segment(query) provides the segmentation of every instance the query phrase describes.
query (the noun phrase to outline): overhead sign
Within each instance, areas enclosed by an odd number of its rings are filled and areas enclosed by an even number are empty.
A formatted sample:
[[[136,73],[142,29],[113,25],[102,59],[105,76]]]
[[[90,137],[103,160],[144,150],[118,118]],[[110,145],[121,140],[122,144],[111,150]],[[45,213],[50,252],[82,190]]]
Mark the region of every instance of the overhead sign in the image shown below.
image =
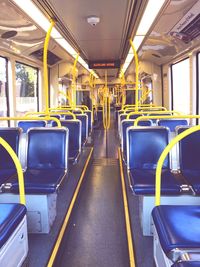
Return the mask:
[[[89,68],[92,69],[100,69],[119,68],[120,66],[120,61],[118,60],[114,61],[95,61],[89,62]]]
[[[178,39],[182,40],[186,44],[190,42],[194,39],[200,36],[200,16],[199,12],[200,6],[200,1],[197,2],[197,3],[193,5],[193,6],[184,16],[175,26],[170,32],[170,35]]]

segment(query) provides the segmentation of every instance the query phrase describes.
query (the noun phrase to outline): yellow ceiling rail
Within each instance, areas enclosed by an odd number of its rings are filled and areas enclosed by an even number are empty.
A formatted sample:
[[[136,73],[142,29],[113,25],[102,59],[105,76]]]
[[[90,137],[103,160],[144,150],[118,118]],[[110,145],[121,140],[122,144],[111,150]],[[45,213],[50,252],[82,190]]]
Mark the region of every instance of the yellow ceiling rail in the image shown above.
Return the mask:
[[[200,118],[200,115],[173,115],[169,116],[165,115],[167,116],[157,115],[159,116],[141,116],[135,119],[134,124],[134,126],[137,126],[139,121],[143,120],[154,119],[176,119],[180,118],[185,119],[183,118],[189,119],[193,119]]]
[[[47,115],[48,116],[42,117],[26,117],[28,116],[20,117],[0,117],[0,121],[8,121],[12,120],[17,121],[22,121],[37,120],[49,120],[49,121],[51,120],[56,122],[58,127],[61,127],[61,123],[60,122],[57,118],[51,117]],[[46,116],[46,113],[45,114]]]
[[[79,55],[78,53],[74,61],[72,72],[72,105],[74,109],[76,106],[76,66],[78,61]]]
[[[168,110],[166,111],[160,110],[162,111],[145,111],[131,112],[127,114],[127,119],[130,119],[130,116],[133,115],[152,114],[158,114],[162,115],[172,113],[170,114],[181,115],[181,113],[177,111],[172,111]],[[147,117],[146,115],[145,118]]]
[[[163,151],[158,161],[156,171],[156,182],[155,199],[155,204],[156,206],[160,205],[161,191],[161,173],[163,164],[165,159],[169,152],[173,147],[175,145],[181,140],[191,134],[195,132],[200,130],[200,125],[196,125],[198,126],[194,126],[186,130],[175,137],[166,147]],[[200,116],[197,117],[200,118]]]
[[[139,98],[138,100],[139,96],[139,89],[138,91],[139,87],[139,65],[138,56],[135,48],[133,43],[131,39],[130,40],[130,44],[132,48],[134,53],[135,65],[135,69],[136,81],[135,85],[136,89],[135,94],[135,99],[136,111],[138,111],[139,101],[138,103]]]
[[[44,44],[43,57],[44,79],[45,98],[45,111],[47,115],[49,111],[49,92],[48,75],[48,70],[47,59],[48,47],[50,39],[51,32],[53,27],[54,27],[55,23],[52,19],[51,22],[51,23],[46,35]]]
[[[24,180],[23,173],[22,169],[21,164],[16,154],[10,145],[1,137],[0,138],[0,144],[4,147],[11,157],[15,165],[17,172],[18,176],[19,190],[20,203],[25,205],[26,204],[25,197]]]

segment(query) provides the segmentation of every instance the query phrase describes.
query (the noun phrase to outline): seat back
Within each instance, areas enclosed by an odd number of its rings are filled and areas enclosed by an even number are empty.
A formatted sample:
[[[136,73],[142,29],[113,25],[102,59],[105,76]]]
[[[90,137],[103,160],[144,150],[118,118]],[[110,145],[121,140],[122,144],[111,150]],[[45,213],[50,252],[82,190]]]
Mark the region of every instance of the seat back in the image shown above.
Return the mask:
[[[199,162],[200,154],[200,132],[198,131],[197,131],[180,140],[179,145],[179,151],[180,169],[183,170],[200,170],[200,160]],[[179,134],[189,128],[189,126],[185,126],[184,128],[183,126],[177,128],[177,133]]]
[[[82,124],[81,131],[81,141],[82,145],[87,141],[88,135],[88,116],[85,114],[78,114],[77,113],[76,118],[81,121],[81,126]]]
[[[134,122],[134,119],[126,119],[122,121],[121,132],[121,148],[123,153],[123,157],[126,163],[127,146],[126,133],[126,132],[128,128],[128,127],[133,126]],[[152,126],[152,121],[148,120],[144,121],[139,121],[139,126]]]
[[[18,155],[19,145],[19,139],[21,134],[21,130],[22,129],[13,127],[14,128],[10,128],[4,127],[6,128],[0,128],[0,137],[2,137],[12,148],[17,155]],[[6,149],[2,146],[0,146],[0,169],[15,169],[15,165],[11,157],[8,153]]]
[[[92,129],[92,111],[90,110],[85,110],[84,112],[88,117],[88,134],[91,133]]]
[[[160,126],[168,127],[170,131],[169,136],[169,142],[174,138],[176,134],[175,133],[175,129],[177,126],[184,125],[188,125],[188,121],[185,119],[161,119],[163,120],[158,120],[157,123]],[[170,161],[171,169],[176,170],[179,168],[179,159],[178,161],[179,155],[178,157],[179,152],[178,149],[178,145],[176,145],[171,149],[170,154]]]
[[[73,119],[73,115],[69,114],[65,115],[64,116],[65,120]]]
[[[170,132],[175,132],[175,128],[178,126],[183,126],[188,125],[188,121],[185,119],[160,119],[162,120],[158,120],[157,123],[160,126],[168,127],[170,130]]]
[[[69,131],[65,128],[33,128],[28,131],[27,142],[27,169],[67,169],[68,153],[68,145]]]
[[[63,120],[62,122],[61,120],[61,125],[69,130],[69,159],[76,160],[76,159],[81,152],[81,121],[79,120]]]
[[[154,113],[151,113],[146,116],[170,116],[173,114],[169,113],[164,114],[158,113],[159,114]],[[152,119],[153,123],[156,124],[157,120],[158,119]]]
[[[29,130],[28,129],[35,127],[45,127],[47,123],[45,122],[47,121],[41,120],[42,121],[37,120],[35,121],[31,120],[29,121],[19,121],[18,123],[18,127],[22,128],[24,134],[25,133]]]
[[[129,127],[127,131],[127,161],[128,169],[156,169],[158,160],[162,152],[168,143],[168,129],[164,127]],[[162,167],[169,170],[169,157],[167,157]]]

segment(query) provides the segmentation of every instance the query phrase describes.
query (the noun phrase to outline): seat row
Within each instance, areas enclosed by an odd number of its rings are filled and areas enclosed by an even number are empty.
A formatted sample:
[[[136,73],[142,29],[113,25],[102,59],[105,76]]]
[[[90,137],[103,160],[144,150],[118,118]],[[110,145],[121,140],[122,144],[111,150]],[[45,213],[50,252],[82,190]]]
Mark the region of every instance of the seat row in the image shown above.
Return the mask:
[[[1,186],[0,203],[0,266],[21,266],[27,256],[28,250],[27,225],[28,218],[28,228],[29,232],[38,233],[48,233],[56,215],[56,206],[57,192],[63,180],[66,176],[68,167],[67,161],[68,157],[68,130],[64,128],[39,128],[33,128],[27,133],[26,152],[26,167],[24,173],[24,177],[26,197],[26,206],[18,204],[19,200],[18,191],[19,193],[17,175],[15,166],[10,156],[4,148],[0,146],[1,163],[0,166],[0,182]],[[5,128],[0,130],[0,136],[9,143],[13,150],[18,154],[20,147],[21,134],[22,132],[20,128]]]
[[[199,162],[200,140],[200,132],[196,132],[183,139],[179,142],[177,155],[179,159],[178,169],[172,170],[170,166],[170,157],[168,156],[164,162],[161,177],[161,187],[162,201],[163,205],[154,208],[155,180],[155,172],[158,160],[162,152],[174,135],[174,129],[176,128],[176,134],[180,134],[190,126],[179,126],[177,129],[177,121],[173,120],[167,125],[168,121],[162,120],[158,124],[168,126],[133,127],[127,126],[125,131],[126,141],[127,165],[129,181],[134,193],[139,196],[141,217],[141,222],[143,229],[143,234],[148,235],[153,234],[154,238],[154,258],[157,267],[200,267],[200,208],[199,204],[200,186],[200,166]],[[181,124],[186,124],[183,120]]]

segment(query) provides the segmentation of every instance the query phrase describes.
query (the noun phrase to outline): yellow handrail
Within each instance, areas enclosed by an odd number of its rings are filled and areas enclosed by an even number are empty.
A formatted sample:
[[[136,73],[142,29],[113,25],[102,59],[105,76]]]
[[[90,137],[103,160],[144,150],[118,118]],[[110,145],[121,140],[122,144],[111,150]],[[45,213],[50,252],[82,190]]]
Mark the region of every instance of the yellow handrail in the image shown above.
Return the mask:
[[[76,108],[81,108],[87,110],[89,110],[89,108],[85,105],[76,105]]]
[[[76,120],[76,115],[73,113],[69,111],[63,112],[62,110],[61,112],[57,111],[55,112],[49,112],[48,115],[49,116],[52,118],[51,115],[72,115],[74,120],[75,118]],[[36,112],[38,113],[34,112],[29,112],[25,114],[25,118],[26,117],[33,115],[46,115],[46,113],[44,112]],[[40,117],[40,119],[44,118],[45,117]]]
[[[79,55],[78,53],[74,61],[72,73],[72,105],[74,109],[76,106],[76,83],[75,85],[76,81],[76,67],[78,60]]]
[[[56,23],[52,20],[51,19],[51,23],[46,35],[44,45],[43,57],[44,79],[45,98],[45,111],[47,115],[49,111],[49,93],[48,76],[48,70],[47,59],[48,47],[51,33],[52,29],[55,24]]]
[[[140,109],[145,110],[155,110],[153,111],[158,110],[162,110],[167,111],[167,108],[160,106],[155,107],[157,106],[153,107],[138,107],[138,111],[139,109],[142,110]],[[130,110],[134,108],[128,107],[126,108],[124,109],[126,110]],[[135,111],[136,109],[134,107]]]
[[[181,115],[181,113],[177,111],[165,111],[161,110],[163,111],[145,111],[131,112],[127,114],[127,119],[130,119],[130,116],[133,115],[152,114],[162,114],[160,115],[165,114],[173,113],[177,115]],[[146,115],[145,118],[147,117]]]
[[[139,87],[139,63],[137,53],[133,43],[131,39],[130,40],[130,44],[132,48],[134,53],[135,63],[135,69],[136,81],[135,85],[136,89],[135,94],[135,99],[136,111],[138,111],[139,101],[138,96],[139,98],[139,89],[138,91]]]
[[[10,145],[1,137],[0,138],[0,144],[4,147],[11,157],[15,165],[17,172],[18,176],[19,190],[20,203],[25,205],[26,204],[25,197],[24,180],[22,168],[19,160],[16,154]]]
[[[149,103],[151,104],[142,104],[138,106],[140,107],[155,107],[155,104]],[[128,108],[129,107],[134,107],[137,105],[133,104],[126,104],[125,106],[124,104],[124,109]]]
[[[168,115],[164,116],[159,116],[159,115],[157,116],[141,116],[135,119],[134,124],[134,126],[137,126],[139,121],[143,120],[152,119],[175,119],[182,118],[182,119],[186,118],[191,119],[200,118],[200,115],[176,115],[166,116]]]
[[[46,116],[44,117],[0,117],[0,121],[7,121],[11,120],[20,121],[24,120],[22,121],[37,120],[52,120],[56,122],[58,127],[61,127],[61,123],[60,122],[57,118]]]
[[[156,182],[155,199],[155,204],[156,206],[160,205],[161,189],[161,173],[163,164],[166,157],[174,145],[184,138],[192,133],[193,133],[200,130],[200,125],[196,125],[198,126],[194,126],[186,130],[175,137],[166,147],[163,151],[158,161],[156,171]],[[200,119],[200,116],[199,117]]]

